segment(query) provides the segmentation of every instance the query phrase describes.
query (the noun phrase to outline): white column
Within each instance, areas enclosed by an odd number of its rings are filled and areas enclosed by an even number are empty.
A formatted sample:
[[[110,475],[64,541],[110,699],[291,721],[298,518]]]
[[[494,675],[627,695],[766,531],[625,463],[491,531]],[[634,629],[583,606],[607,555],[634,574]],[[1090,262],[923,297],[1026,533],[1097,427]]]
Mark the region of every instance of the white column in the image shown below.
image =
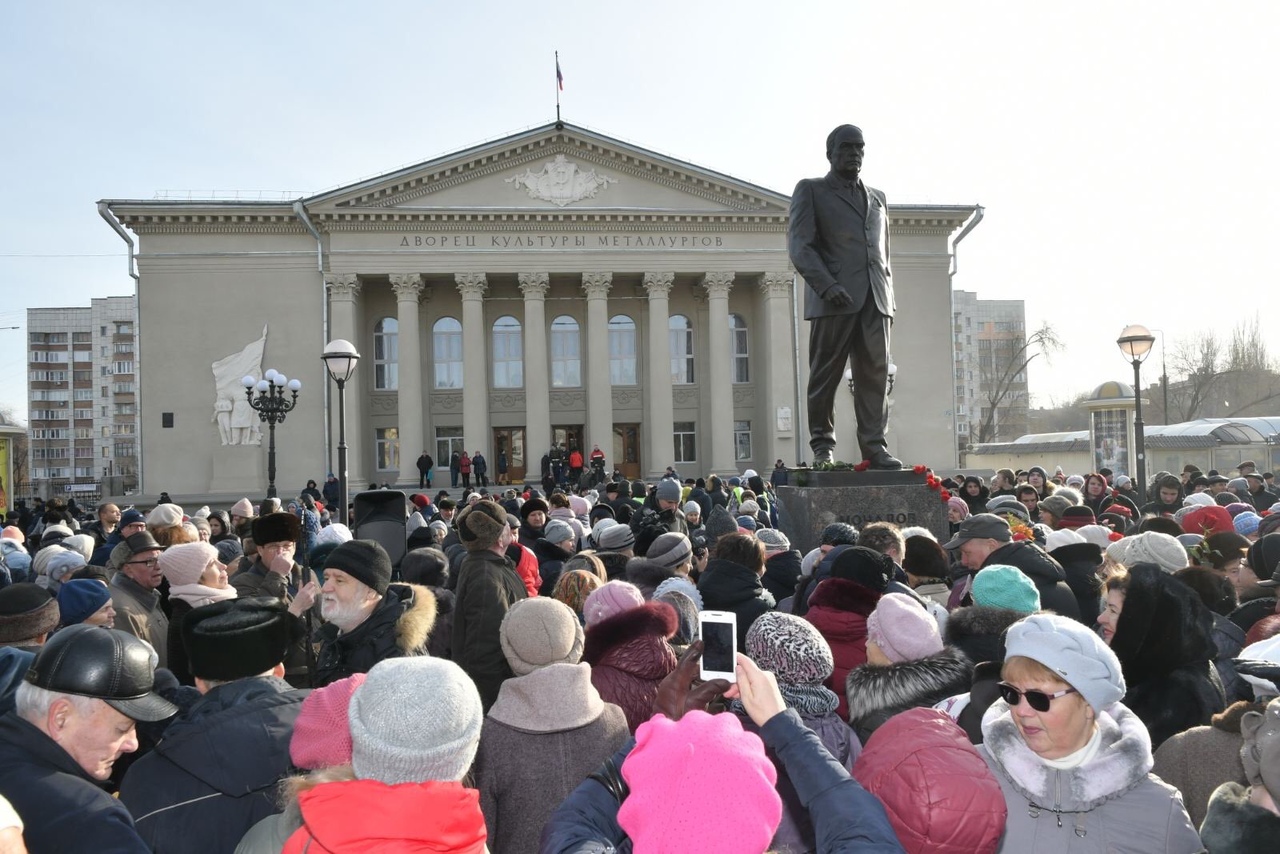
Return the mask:
[[[418,274],[401,275],[395,274],[389,277],[397,300],[398,342],[398,430],[400,457],[399,483],[416,482],[414,463],[425,448],[422,417],[423,409],[422,362],[421,355],[419,301],[423,290],[422,277]]]
[[[775,460],[781,458],[790,465],[794,463],[796,443],[800,438],[797,431],[794,361],[792,346],[794,316],[790,301],[794,288],[794,272],[768,272],[762,276],[760,286],[763,297],[763,335],[755,338],[765,346],[764,360],[756,356],[753,370],[766,379],[761,388],[764,405],[761,409],[762,423],[753,424],[754,456],[759,471],[772,467]],[[788,407],[792,413],[790,434],[780,436],[777,427],[779,407]]]
[[[724,474],[737,473],[733,444],[733,409],[731,361],[731,343],[729,325],[728,297],[735,276],[735,272],[709,272],[704,275],[702,283],[707,292],[708,300],[709,393],[712,416],[710,424],[704,424],[698,433],[709,438],[709,450],[699,449],[699,456],[707,461],[703,467],[709,473]]]
[[[372,353],[365,353],[361,364],[344,388],[347,406],[348,474],[349,494],[353,496],[367,487],[369,466],[373,451],[365,423],[366,413],[368,409],[363,370],[372,360]],[[358,327],[358,300],[361,290],[361,284],[356,273],[335,273],[326,275],[325,282],[329,294],[330,308],[328,340],[342,339],[352,342],[359,352],[365,341]],[[336,394],[335,389],[335,402],[331,409],[333,437],[338,437]]]
[[[526,420],[526,452],[528,459],[538,459],[551,445],[551,423],[549,373],[545,297],[549,287],[549,274],[545,272],[518,273],[520,287],[524,298],[524,377]]]
[[[674,423],[669,336],[669,295],[674,279],[673,272],[645,272],[642,282],[648,294],[648,334],[646,385],[646,467],[649,477],[660,477],[667,466],[673,463],[673,445],[671,435]]]
[[[468,451],[489,446],[488,393],[489,383],[486,354],[489,331],[485,324],[483,300],[487,287],[487,274],[480,272],[455,273],[455,281],[462,297],[463,375],[463,425],[464,443]]]
[[[588,448],[597,443],[604,452],[610,464],[616,466],[612,451],[613,414],[609,364],[608,325],[608,298],[613,276],[612,272],[583,273],[583,288],[587,296],[587,351],[588,387],[587,392],[588,412],[584,447]]]

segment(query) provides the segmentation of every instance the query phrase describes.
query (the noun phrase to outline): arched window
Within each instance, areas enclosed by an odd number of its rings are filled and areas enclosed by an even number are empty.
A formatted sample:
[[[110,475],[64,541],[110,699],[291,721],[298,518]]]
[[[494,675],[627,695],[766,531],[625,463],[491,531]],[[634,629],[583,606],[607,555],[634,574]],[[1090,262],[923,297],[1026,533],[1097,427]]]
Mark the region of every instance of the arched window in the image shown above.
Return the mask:
[[[374,388],[380,390],[398,390],[398,320],[392,317],[383,317],[374,325]]]
[[[637,385],[636,368],[637,347],[636,325],[630,317],[618,314],[610,319],[608,325],[608,332],[610,367],[610,381],[612,385]]]
[[[672,384],[690,384],[695,383],[694,353],[692,324],[686,316],[677,314],[669,317],[669,342]]]
[[[523,388],[523,361],[522,328],[518,319],[509,315],[498,318],[493,325],[493,388]]]
[[[462,326],[456,318],[446,316],[438,319],[433,326],[433,344],[434,388],[439,389],[458,389],[463,385]]]
[[[747,325],[743,317],[737,314],[731,314],[729,318],[731,337],[731,367],[732,383],[750,383],[748,331]]]
[[[574,388],[581,387],[581,365],[580,332],[579,324],[573,317],[562,315],[552,320],[550,337],[551,359],[551,386],[557,388]]]

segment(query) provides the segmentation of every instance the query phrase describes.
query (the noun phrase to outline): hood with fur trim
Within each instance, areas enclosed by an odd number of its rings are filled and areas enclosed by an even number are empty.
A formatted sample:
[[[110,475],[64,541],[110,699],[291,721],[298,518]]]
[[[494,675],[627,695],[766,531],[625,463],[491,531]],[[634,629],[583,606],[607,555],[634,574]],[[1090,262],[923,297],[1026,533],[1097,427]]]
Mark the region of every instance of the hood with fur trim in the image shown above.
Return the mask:
[[[582,660],[593,666],[603,662],[617,649],[642,640],[658,641],[655,647],[667,648],[666,641],[672,637],[678,628],[678,618],[673,608],[664,602],[647,602],[640,606],[629,609],[589,627],[586,632]],[[669,668],[658,674],[659,678],[669,672]]]
[[[1168,674],[1186,665],[1215,660],[1217,652],[1213,638],[1213,616],[1198,595],[1187,586],[1153,564],[1137,564],[1131,568],[1124,606],[1110,645],[1122,664],[1126,684],[1132,687]]]
[[[985,662],[1003,662],[1005,656],[1004,635],[1008,628],[1026,615],[1018,611],[988,606],[975,605],[956,609],[950,613],[945,629],[944,642],[949,647],[954,647],[962,652],[975,664]]]
[[[1210,799],[1206,816],[1201,828],[1202,841],[1210,852],[1230,852],[1234,854],[1273,854],[1280,839],[1280,815],[1249,802],[1250,788],[1235,782],[1227,782],[1219,786]]]
[[[845,681],[845,691],[848,703],[848,720],[864,744],[878,727],[893,716],[912,708],[929,707],[949,697],[969,691],[972,679],[972,664],[960,651],[945,647],[940,653],[920,659],[881,666],[865,664],[850,671]]]

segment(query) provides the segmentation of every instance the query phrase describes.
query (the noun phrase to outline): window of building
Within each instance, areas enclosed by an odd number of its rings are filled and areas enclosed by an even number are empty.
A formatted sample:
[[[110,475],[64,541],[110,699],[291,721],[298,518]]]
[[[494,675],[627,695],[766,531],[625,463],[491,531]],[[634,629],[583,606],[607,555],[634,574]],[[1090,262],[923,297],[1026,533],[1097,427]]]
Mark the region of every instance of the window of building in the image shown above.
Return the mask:
[[[32,332],[29,335],[29,343],[34,344],[42,344],[46,343],[46,333]]]
[[[732,361],[732,383],[750,383],[748,331],[746,321],[738,314],[729,315],[731,337]]]
[[[106,459],[110,459],[110,448],[104,445],[101,449],[101,454],[102,458]]]
[[[115,415],[132,415],[136,414],[136,405],[131,403],[120,403],[115,405]]]
[[[113,449],[115,457],[130,457],[134,456],[134,443],[130,440],[119,440],[114,443]]]
[[[108,411],[108,406],[104,405],[100,407],[102,417],[107,417]]]
[[[105,324],[100,327],[100,336],[105,338],[108,334],[108,328]]]
[[[379,471],[398,470],[400,466],[400,453],[398,435],[398,428],[375,428],[376,452],[376,467]]]
[[[133,350],[133,346],[132,342],[123,342],[114,344],[114,352],[117,354],[125,354],[132,355]]]
[[[679,463],[691,463],[696,461],[696,439],[694,422],[675,422],[673,426],[674,440],[674,462]]]
[[[120,335],[133,335],[133,324],[130,322],[115,322],[115,334]]]
[[[636,362],[637,354],[637,343],[636,326],[633,320],[625,315],[617,315],[610,319],[608,325],[608,334],[610,365],[610,381],[613,386],[637,384]]]
[[[581,341],[579,324],[573,317],[562,315],[554,319],[551,325],[550,345],[551,349],[551,386],[559,388],[574,388],[581,387]]]
[[[434,387],[438,389],[455,389],[463,387],[462,325],[456,318],[446,316],[437,320],[433,326],[433,345]]]
[[[135,384],[132,382],[119,382],[114,384],[113,388],[115,393],[120,394],[126,393],[131,394],[135,392]]]
[[[133,361],[115,361],[113,367],[113,373],[118,374],[133,374]]]
[[[53,344],[64,344],[68,342],[68,334],[65,332],[58,332],[56,333],[48,333],[46,337],[46,343]]]
[[[83,382],[92,382],[93,376],[91,371],[86,371],[78,370],[73,372],[73,380],[78,383]]]
[[[734,429],[735,461],[744,461],[752,459],[751,427],[751,422],[747,420],[734,420]]]
[[[102,426],[101,429],[101,434],[103,438],[110,438],[110,426]]]
[[[523,362],[522,329],[520,322],[513,316],[507,315],[498,318],[493,325],[493,388],[523,388]]]
[[[435,428],[436,440],[436,451],[434,459],[438,467],[445,468],[449,466],[449,462],[453,453],[461,454],[464,449],[463,431],[461,426],[439,426]]]
[[[108,357],[110,349],[108,345],[101,345],[100,348],[100,357],[104,358]]]
[[[79,401],[91,401],[93,397],[92,389],[78,389],[74,391],[74,400]]]
[[[669,345],[671,365],[672,384],[691,384],[695,382],[694,346],[692,324],[686,316],[678,314],[669,317]]]
[[[380,390],[398,390],[398,322],[396,318],[384,317],[374,325],[374,371],[375,375],[374,388]]]
[[[105,377],[112,375],[112,369],[108,366],[104,365],[100,367],[100,376]]]
[[[91,332],[74,332],[72,335],[72,339],[73,343],[86,343],[91,341]]]

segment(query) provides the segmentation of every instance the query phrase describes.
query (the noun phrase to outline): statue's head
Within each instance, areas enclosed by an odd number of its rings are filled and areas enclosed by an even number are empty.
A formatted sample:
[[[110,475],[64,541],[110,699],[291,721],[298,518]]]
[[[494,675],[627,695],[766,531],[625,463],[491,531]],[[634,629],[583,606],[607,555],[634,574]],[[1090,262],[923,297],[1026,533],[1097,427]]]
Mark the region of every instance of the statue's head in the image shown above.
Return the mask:
[[[846,124],[837,127],[828,135],[826,147],[827,156],[833,170],[842,176],[855,179],[860,171],[865,145],[862,131],[856,126]]]

